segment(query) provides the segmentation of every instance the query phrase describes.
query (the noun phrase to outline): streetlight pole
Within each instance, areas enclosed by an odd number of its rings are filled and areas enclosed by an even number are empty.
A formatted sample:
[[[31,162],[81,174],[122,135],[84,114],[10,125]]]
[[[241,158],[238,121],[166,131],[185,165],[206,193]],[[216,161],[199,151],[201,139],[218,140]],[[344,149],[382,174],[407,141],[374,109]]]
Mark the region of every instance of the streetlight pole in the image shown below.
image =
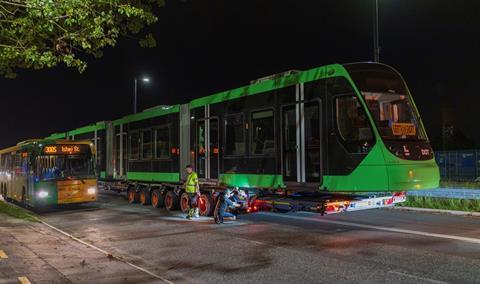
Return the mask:
[[[137,112],[137,97],[138,81],[136,77],[134,79],[134,96],[133,113],[136,114]],[[147,77],[143,77],[142,80],[145,83],[149,83],[150,81],[151,80]]]
[[[378,10],[378,0],[374,0],[373,23],[374,51],[374,62],[379,62],[380,60],[380,55],[379,36],[379,30],[378,17],[379,19]]]
[[[137,112],[137,78],[135,78],[134,81],[134,100],[133,113],[136,114]]]

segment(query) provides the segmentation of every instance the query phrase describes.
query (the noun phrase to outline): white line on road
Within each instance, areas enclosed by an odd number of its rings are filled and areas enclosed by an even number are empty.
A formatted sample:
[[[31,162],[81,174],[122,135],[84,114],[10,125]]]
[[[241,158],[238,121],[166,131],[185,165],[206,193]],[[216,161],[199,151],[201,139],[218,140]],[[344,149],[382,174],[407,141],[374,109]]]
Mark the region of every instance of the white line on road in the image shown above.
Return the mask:
[[[395,271],[389,271],[388,273],[394,274],[410,278],[414,279],[417,281],[424,281],[432,283],[441,284],[445,284],[449,282],[447,282],[441,281],[428,278],[421,277],[406,273]]]
[[[343,221],[339,221],[309,217],[305,217],[289,215],[274,213],[263,212],[259,212],[260,215],[272,216],[290,219],[308,221],[323,223],[340,225],[354,227],[366,229],[371,229],[399,233],[431,237],[447,239],[460,241],[478,244],[480,244],[480,239],[467,237],[434,233],[404,229],[395,228],[372,225],[362,224],[355,223]]]
[[[102,249],[97,247],[82,240],[78,238],[77,238],[70,234],[45,222],[40,220],[41,223],[54,230],[76,241],[96,250],[104,254],[109,257],[111,257],[132,267],[147,274],[168,284],[174,284],[174,283],[148,270],[138,266],[125,260],[120,257],[115,256]]]

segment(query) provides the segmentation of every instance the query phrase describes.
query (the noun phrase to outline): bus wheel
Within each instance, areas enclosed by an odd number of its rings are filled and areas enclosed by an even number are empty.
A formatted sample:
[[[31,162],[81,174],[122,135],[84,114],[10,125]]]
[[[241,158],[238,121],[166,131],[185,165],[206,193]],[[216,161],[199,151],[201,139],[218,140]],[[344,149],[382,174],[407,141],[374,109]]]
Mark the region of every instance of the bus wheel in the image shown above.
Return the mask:
[[[151,197],[149,189],[145,188],[140,191],[140,203],[145,206],[146,205],[150,205],[151,203]]]
[[[198,199],[199,214],[203,216],[210,216],[213,214],[214,206],[215,208],[214,204],[213,199],[210,193],[203,193],[205,194],[201,194],[199,200]]]
[[[180,205],[180,199],[172,190],[168,190],[165,196],[165,201],[164,201],[166,209],[170,211],[179,209]]]
[[[180,201],[180,208],[183,213],[188,213],[188,212],[190,208],[190,198],[188,194],[187,193],[183,193],[181,196]]]
[[[128,202],[131,204],[138,203],[139,201],[139,193],[134,189],[129,189],[127,195]]]
[[[152,191],[151,198],[151,203],[154,208],[159,208],[164,206],[164,197],[158,189],[156,189]]]

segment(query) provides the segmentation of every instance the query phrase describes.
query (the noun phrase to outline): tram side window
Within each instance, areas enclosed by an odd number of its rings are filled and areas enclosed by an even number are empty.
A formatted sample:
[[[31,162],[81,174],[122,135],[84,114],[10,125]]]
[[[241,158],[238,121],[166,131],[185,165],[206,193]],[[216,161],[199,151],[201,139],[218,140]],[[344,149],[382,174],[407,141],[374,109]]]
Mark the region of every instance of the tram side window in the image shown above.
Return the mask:
[[[142,159],[148,160],[152,159],[153,142],[152,139],[151,130],[145,130],[147,131],[142,131]]]
[[[101,162],[102,152],[102,139],[99,137],[95,138],[92,138],[92,144],[93,142],[95,146],[96,144],[96,159],[98,164],[102,163]]]
[[[137,133],[131,133],[129,137],[130,153],[129,157],[131,160],[135,160],[139,159],[139,134]]]
[[[336,97],[336,123],[338,132],[340,137],[343,141],[348,151],[354,153],[360,153],[367,152],[373,143],[373,136],[372,131],[364,110],[361,105],[357,97],[353,96]]]
[[[251,141],[250,145],[251,149],[251,154],[258,155],[262,155],[275,153],[274,128],[274,115],[272,110],[262,110],[264,111],[251,112]]]
[[[235,115],[230,115],[226,117],[225,122],[226,135],[225,136],[226,141],[225,146],[226,144],[225,155],[245,155],[245,137],[244,122],[244,118],[243,114],[237,114]]]
[[[159,159],[167,159],[170,157],[170,153],[169,148],[170,150],[169,128],[168,126],[164,126],[155,130],[156,132],[156,158]]]

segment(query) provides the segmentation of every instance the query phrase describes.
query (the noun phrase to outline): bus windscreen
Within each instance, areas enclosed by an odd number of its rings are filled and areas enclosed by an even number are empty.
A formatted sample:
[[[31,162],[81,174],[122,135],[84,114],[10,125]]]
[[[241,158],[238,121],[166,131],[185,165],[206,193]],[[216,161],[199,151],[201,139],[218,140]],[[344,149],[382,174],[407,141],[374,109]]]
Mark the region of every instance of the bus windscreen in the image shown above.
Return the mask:
[[[37,176],[43,180],[56,179],[83,178],[95,178],[95,164],[91,154],[85,154],[83,155],[42,155],[37,158]]]

